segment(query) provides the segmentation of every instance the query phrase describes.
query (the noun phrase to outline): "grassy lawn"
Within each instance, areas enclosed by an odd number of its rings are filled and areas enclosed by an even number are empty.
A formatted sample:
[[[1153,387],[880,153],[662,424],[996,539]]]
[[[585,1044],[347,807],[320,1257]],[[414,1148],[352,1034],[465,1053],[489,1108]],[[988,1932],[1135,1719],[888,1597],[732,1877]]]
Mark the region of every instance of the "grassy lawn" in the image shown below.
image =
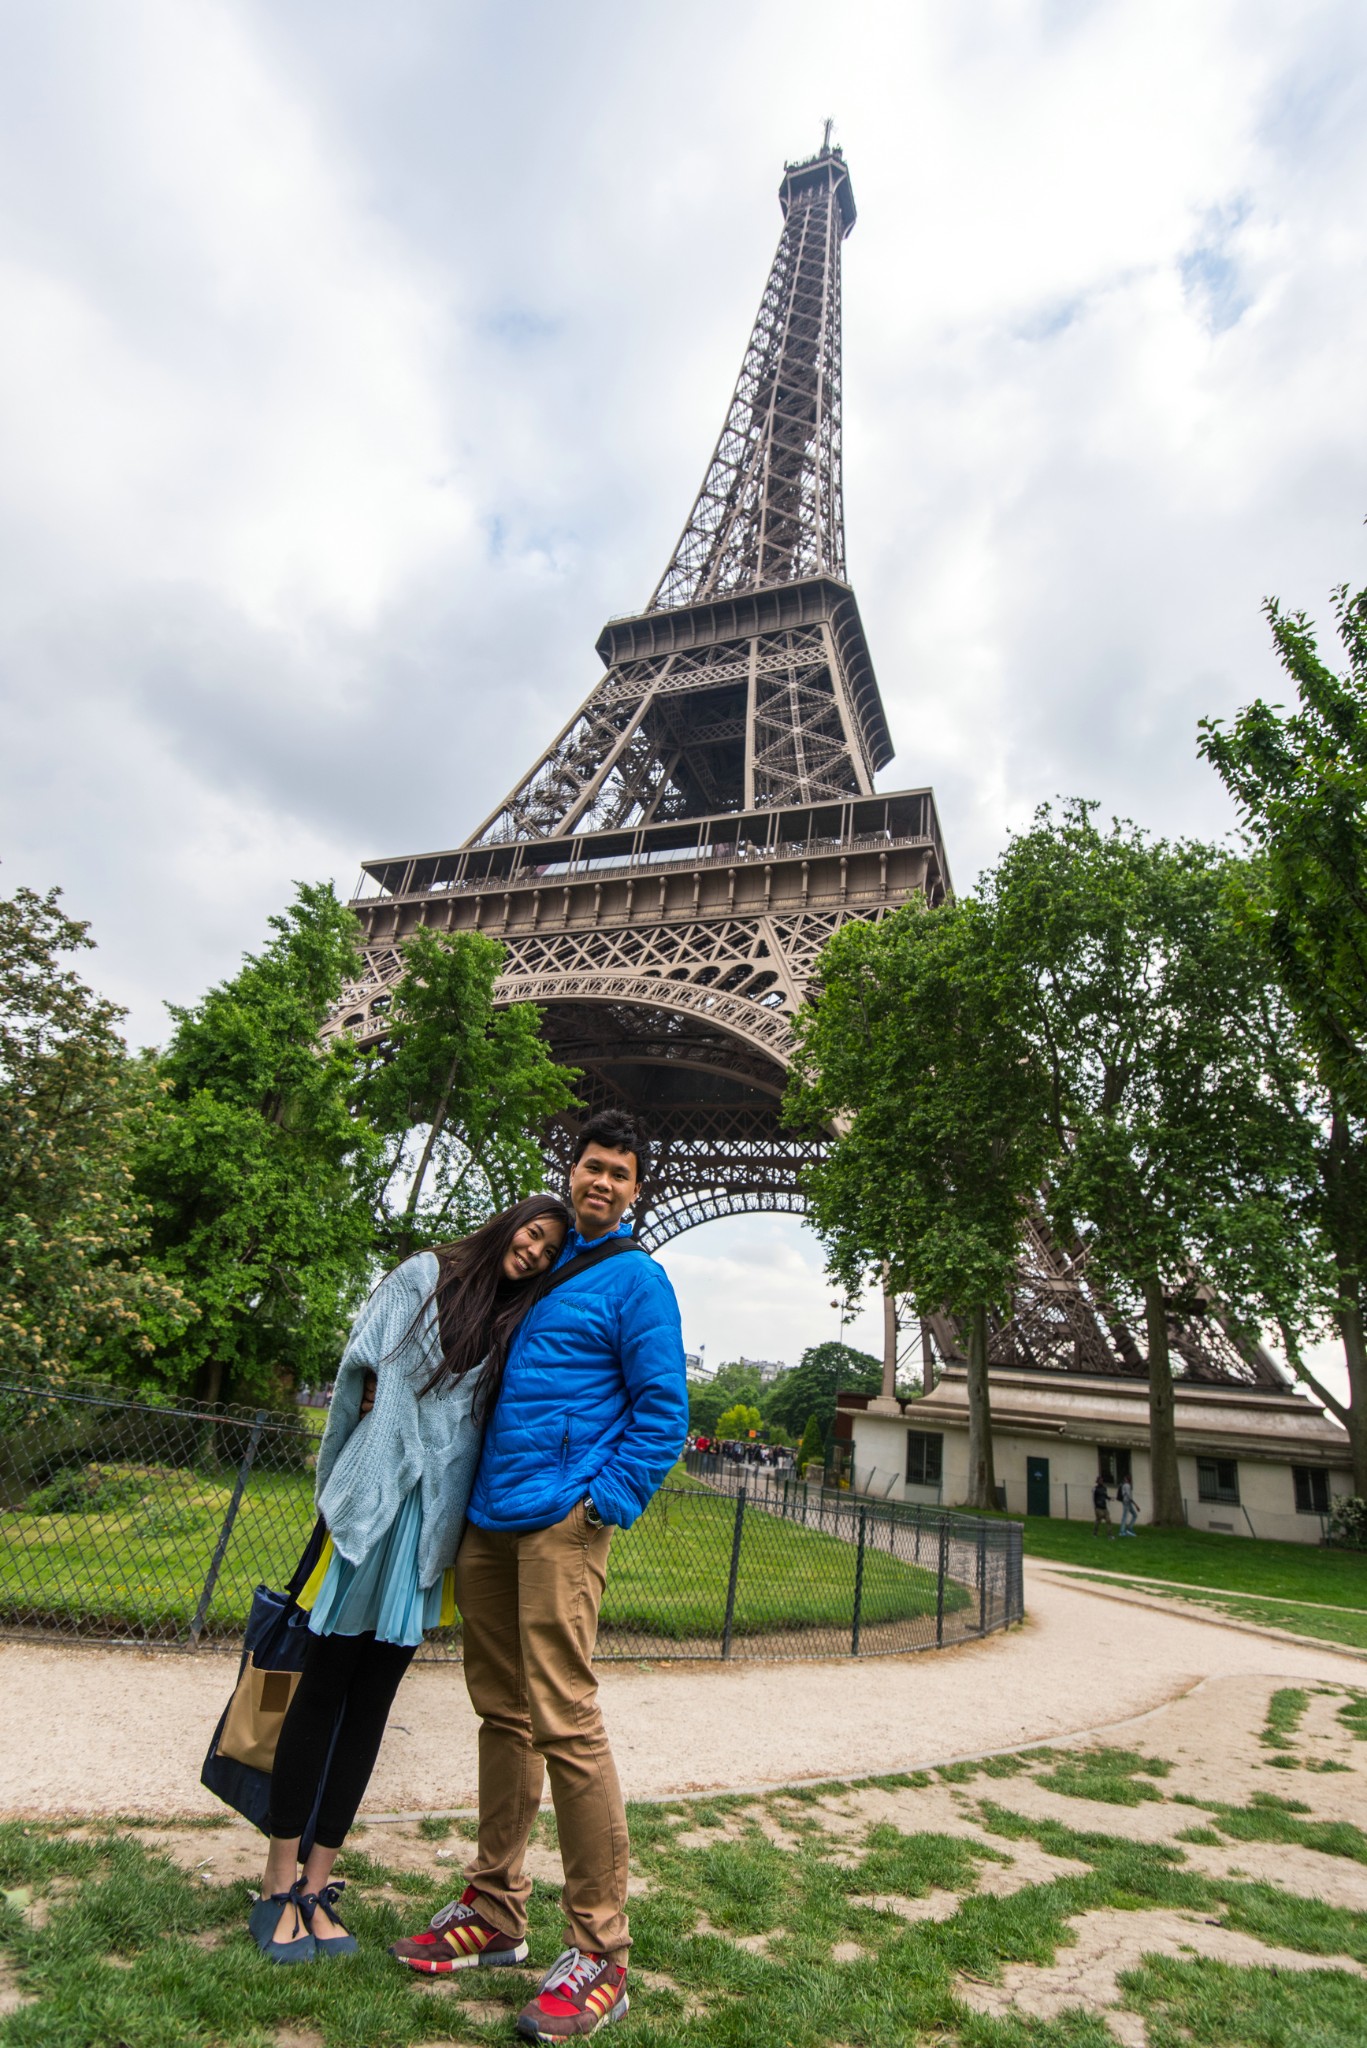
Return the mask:
[[[1028,1517],[1023,1520],[1025,1555],[1081,1566],[1091,1570],[1143,1577],[1263,1598],[1301,1600],[1367,1611],[1367,1553],[1188,1530],[1159,1530],[1141,1525],[1137,1538],[1123,1542],[1093,1538],[1090,1523],[1067,1522],[1054,1518]]]
[[[734,1503],[703,1492],[676,1493],[660,1492],[633,1528],[614,1536],[610,1576],[602,1612],[603,1628],[642,1630],[677,1639],[719,1635],[723,1626],[734,1528]],[[856,1553],[853,1544],[752,1511],[745,1514],[733,1633],[744,1634],[777,1629],[811,1628],[849,1622],[852,1612]],[[865,1554],[861,1610],[869,1627],[935,1612],[935,1572],[900,1562],[870,1547]],[[950,1582],[946,1589],[946,1611],[962,1610],[972,1597],[964,1587]]]
[[[210,1477],[186,1468],[103,1466],[99,1502],[92,1511],[7,1514],[0,1554],[0,1616],[42,1619],[55,1626],[84,1620],[170,1637],[192,1620],[231,1497],[234,1473]],[[721,1636],[734,1527],[734,1503],[688,1482],[681,1491],[662,1492],[632,1529],[616,1535],[603,1627],[673,1640]],[[752,1511],[745,1516],[733,1633],[740,1634],[850,1626],[856,1550],[847,1542]],[[257,1583],[281,1586],[299,1555],[315,1516],[308,1474],[254,1474],[243,1498],[207,1613],[210,1632],[241,1629]],[[935,1574],[869,1549],[865,1560],[861,1612],[869,1628],[935,1612]],[[952,1582],[946,1589],[946,1611],[962,1610],[974,1596]]]
[[[1154,2048],[1361,2048],[1367,2025],[1367,1914],[1319,1898],[1310,1883],[1256,1881],[1239,1865],[1262,1845],[1292,1844],[1336,1873],[1367,1858],[1367,1835],[1331,1812],[1339,1777],[1297,1781],[1318,1807],[1268,1794],[1201,1800],[1172,1791],[1180,1762],[1104,1748],[1006,1757],[943,1772],[632,1807],[632,2012],[609,2038],[623,2048],[836,2048],[1105,2048],[1144,2037]],[[556,1882],[534,1883],[528,1967],[417,1980],[385,1956],[387,1943],[422,1924],[457,1884],[448,1821],[413,1828],[361,1831],[338,1865],[351,1884],[342,1907],[362,1946],[356,1958],[286,1970],[263,1963],[245,1933],[249,1885],[203,1875],[212,1831],[185,1831],[170,1852],[137,1828],[0,1825],[0,2014],[5,2048],[279,2048],[411,2048],[430,2041],[509,2042],[516,2013],[561,1942]],[[1300,1744],[1302,1705],[1279,1695],[1267,1712],[1277,1739]],[[1126,1809],[1140,1804],[1161,1826],[1139,1838]]]

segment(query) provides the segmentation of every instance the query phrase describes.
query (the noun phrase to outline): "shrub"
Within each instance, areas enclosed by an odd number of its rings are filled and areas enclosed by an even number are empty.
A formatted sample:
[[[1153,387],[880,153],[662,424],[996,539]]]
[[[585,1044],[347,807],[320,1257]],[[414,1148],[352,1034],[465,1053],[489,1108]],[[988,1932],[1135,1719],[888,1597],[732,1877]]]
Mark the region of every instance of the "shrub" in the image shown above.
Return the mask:
[[[1329,1542],[1338,1547],[1367,1551],[1367,1500],[1360,1496],[1340,1496],[1335,1499],[1330,1516]]]
[[[28,1497],[27,1506],[29,1512],[40,1515],[105,1513],[136,1505],[145,1499],[155,1476],[151,1471],[108,1470],[95,1464],[66,1467]]]

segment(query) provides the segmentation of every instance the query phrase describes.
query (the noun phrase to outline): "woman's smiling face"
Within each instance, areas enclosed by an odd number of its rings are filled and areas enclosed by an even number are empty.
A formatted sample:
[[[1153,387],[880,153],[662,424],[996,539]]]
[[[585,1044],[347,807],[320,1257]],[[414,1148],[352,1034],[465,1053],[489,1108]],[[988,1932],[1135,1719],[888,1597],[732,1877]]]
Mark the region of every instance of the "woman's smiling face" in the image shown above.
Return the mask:
[[[506,1279],[517,1282],[528,1281],[547,1271],[563,1246],[567,1228],[562,1220],[551,1212],[534,1218],[516,1231],[502,1260],[502,1273]]]

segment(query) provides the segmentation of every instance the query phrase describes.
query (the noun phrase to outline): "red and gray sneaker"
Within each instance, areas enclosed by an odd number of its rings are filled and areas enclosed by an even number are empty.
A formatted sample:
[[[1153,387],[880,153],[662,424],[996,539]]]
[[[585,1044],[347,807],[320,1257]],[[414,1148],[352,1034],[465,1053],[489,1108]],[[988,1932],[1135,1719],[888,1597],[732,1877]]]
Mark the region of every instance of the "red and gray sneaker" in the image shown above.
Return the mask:
[[[390,1946],[389,1953],[409,1968],[427,1974],[442,1974],[470,1967],[512,1966],[525,1962],[528,1954],[527,1943],[496,1928],[477,1909],[478,1892],[468,1886],[459,1899],[436,1913],[426,1930],[416,1936],[399,1940]]]
[[[625,1968],[600,1955],[571,1948],[564,1951],[543,1979],[537,1996],[521,2011],[516,2031],[523,2039],[552,2043],[593,2034],[600,2027],[626,2016],[629,2006]]]

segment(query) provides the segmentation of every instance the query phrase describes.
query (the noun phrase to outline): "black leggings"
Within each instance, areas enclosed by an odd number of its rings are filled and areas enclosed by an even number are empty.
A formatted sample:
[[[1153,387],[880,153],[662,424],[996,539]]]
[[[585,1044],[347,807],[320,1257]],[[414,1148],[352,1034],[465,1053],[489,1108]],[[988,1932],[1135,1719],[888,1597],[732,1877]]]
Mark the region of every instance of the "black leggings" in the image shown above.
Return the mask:
[[[352,1825],[375,1764],[392,1702],[415,1649],[379,1642],[369,1634],[309,1636],[301,1677],[280,1732],[272,1775],[267,1830],[272,1837],[288,1840],[304,1834],[327,1765],[315,1832],[319,1846],[340,1849]],[[329,1765],[327,1752],[339,1711],[342,1719]]]

